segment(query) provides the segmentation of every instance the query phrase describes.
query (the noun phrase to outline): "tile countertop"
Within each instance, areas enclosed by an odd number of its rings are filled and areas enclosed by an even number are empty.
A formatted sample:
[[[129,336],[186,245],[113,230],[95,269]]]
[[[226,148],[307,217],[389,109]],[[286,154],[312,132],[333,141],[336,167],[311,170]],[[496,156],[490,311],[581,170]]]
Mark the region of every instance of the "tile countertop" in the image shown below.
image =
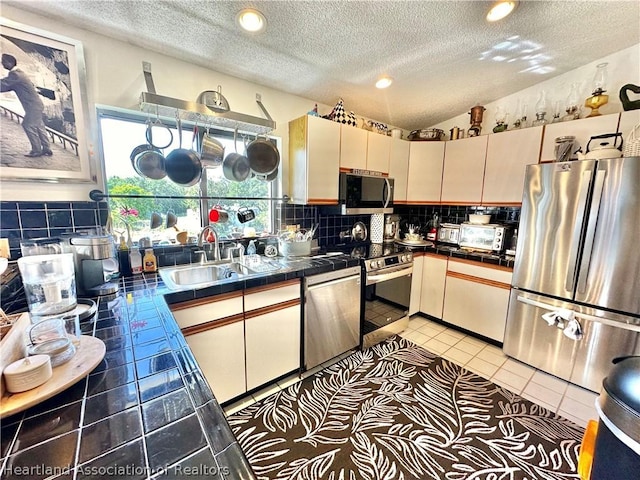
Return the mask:
[[[222,409],[215,399],[169,309],[168,304],[359,265],[358,260],[345,255],[324,258],[314,258],[290,262],[284,272],[248,276],[241,280],[227,280],[206,288],[173,292],[166,289],[159,274],[146,274],[121,280],[119,294],[99,298],[97,315],[81,324],[83,334],[98,337],[106,343],[106,357],[88,376],[65,391],[25,411],[3,419],[1,424],[0,475],[3,479],[26,478],[78,479],[111,477],[128,479],[202,477],[214,479],[251,479],[255,477],[227,423]]]
[[[453,258],[459,258],[476,261],[480,264],[485,264],[498,265],[504,267],[513,269],[514,265],[514,257],[503,254],[499,255],[491,253],[465,250],[457,247],[436,244],[435,246],[421,247],[404,247],[408,250],[415,252],[423,252],[436,254]]]

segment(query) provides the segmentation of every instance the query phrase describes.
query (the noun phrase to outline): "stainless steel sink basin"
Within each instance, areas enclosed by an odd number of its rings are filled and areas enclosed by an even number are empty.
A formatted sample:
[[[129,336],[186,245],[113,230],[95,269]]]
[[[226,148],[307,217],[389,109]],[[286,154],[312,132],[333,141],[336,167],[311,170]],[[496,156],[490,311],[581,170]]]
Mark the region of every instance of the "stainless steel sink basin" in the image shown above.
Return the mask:
[[[178,289],[186,287],[195,288],[210,285],[221,280],[238,278],[244,276],[252,274],[256,272],[238,263],[223,263],[219,264],[214,264],[196,265],[192,264],[183,266],[164,268],[159,269],[159,273],[167,286],[173,289]]]

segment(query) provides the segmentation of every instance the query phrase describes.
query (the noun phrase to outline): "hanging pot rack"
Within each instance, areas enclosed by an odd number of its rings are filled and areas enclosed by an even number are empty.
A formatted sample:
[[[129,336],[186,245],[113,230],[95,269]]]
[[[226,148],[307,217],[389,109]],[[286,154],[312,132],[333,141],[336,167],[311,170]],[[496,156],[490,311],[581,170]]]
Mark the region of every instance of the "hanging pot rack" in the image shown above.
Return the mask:
[[[142,92],[139,103],[140,110],[148,114],[170,118],[177,117],[184,121],[194,123],[205,123],[225,129],[232,130],[237,129],[242,132],[264,135],[269,133],[276,128],[276,124],[262,103],[260,94],[256,93],[256,102],[266,118],[262,118],[231,111],[221,112],[214,111],[202,103],[194,102],[163,96],[156,93],[151,71],[151,62],[142,62],[147,92]]]
[[[132,194],[108,195],[97,189],[91,191],[89,194],[90,199],[97,202],[107,199],[115,198],[136,199],[160,199],[181,200],[185,199],[204,200],[212,200],[223,201],[231,200],[268,201],[280,201],[287,204],[290,200],[290,197],[286,195],[279,197],[238,197],[216,196],[203,196],[195,195],[191,196],[185,195],[154,195]]]

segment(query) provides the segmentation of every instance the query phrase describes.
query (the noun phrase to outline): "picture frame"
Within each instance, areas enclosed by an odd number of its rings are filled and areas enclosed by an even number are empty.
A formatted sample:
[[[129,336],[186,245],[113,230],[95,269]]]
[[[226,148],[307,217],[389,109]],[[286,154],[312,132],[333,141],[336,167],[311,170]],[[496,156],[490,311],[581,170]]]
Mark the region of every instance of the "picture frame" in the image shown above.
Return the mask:
[[[0,181],[93,182],[90,160],[89,121],[86,90],[86,73],[83,48],[81,42],[56,34],[22,24],[0,17],[0,52],[14,58],[16,68],[23,72],[18,78],[15,74],[7,81],[10,70],[3,64],[0,75],[3,80],[0,103]],[[17,86],[16,78],[23,83],[25,77],[32,83],[38,95],[33,95],[33,88]],[[42,111],[44,126],[33,126],[39,122],[39,107]],[[15,89],[31,90],[27,93],[21,92],[22,100]],[[49,142],[39,140],[43,135]],[[27,114],[27,127],[23,124]],[[9,57],[8,66],[13,62]],[[40,99],[42,106],[34,98]],[[34,144],[39,147],[37,153]]]

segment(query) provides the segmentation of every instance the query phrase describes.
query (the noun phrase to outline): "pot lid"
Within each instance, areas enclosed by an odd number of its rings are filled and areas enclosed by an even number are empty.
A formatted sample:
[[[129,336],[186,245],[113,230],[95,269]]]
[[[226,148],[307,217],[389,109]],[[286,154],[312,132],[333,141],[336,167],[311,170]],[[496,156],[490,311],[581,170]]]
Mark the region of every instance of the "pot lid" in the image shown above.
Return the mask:
[[[603,388],[613,398],[640,416],[640,356],[634,356],[625,358],[617,362],[611,370],[607,377],[603,380]]]

